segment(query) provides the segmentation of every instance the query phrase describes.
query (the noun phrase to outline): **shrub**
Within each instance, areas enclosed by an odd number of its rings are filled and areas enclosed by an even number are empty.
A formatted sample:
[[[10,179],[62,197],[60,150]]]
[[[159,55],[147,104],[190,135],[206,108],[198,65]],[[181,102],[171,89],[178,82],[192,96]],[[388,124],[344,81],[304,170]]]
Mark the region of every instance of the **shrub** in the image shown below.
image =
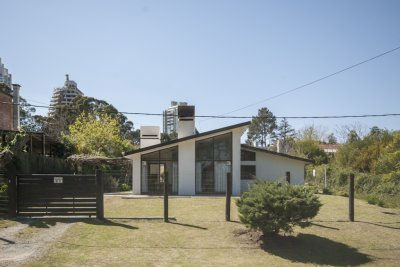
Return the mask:
[[[130,191],[131,189],[131,188],[128,184],[124,183],[120,184],[119,187],[120,191]]]
[[[103,184],[104,192],[107,193],[113,192],[117,192],[119,188],[117,179],[111,176],[105,176],[103,179]]]
[[[384,201],[379,197],[375,195],[369,195],[368,194],[367,199],[368,204],[375,205],[377,205],[381,207],[384,207]]]
[[[323,188],[322,193],[323,194],[328,195],[332,195],[332,191],[328,188]]]
[[[240,214],[239,217],[242,223],[254,230],[259,230],[265,234],[276,234],[280,231],[292,233],[294,226],[298,225],[303,228],[311,225],[309,219],[316,216],[321,206],[319,199],[309,188],[302,186],[292,186],[284,184],[262,181],[257,181],[248,192],[245,192],[237,202],[238,209]]]

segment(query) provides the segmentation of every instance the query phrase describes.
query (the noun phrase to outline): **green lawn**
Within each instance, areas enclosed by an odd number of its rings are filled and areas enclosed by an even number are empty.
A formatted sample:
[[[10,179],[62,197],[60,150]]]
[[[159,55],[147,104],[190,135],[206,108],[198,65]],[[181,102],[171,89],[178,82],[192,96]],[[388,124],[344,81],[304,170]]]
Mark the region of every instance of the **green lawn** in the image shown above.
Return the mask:
[[[377,207],[356,200],[356,222],[352,223],[348,222],[347,210],[348,206],[347,198],[332,196],[320,196],[324,204],[319,215],[313,220],[313,226],[305,229],[296,229],[293,236],[282,236],[273,240],[268,240],[263,244],[258,244],[248,239],[246,235],[234,234],[245,228],[237,220],[236,206],[233,201],[232,222],[224,222],[224,198],[170,198],[170,215],[177,219],[168,224],[160,220],[138,220],[133,218],[148,216],[163,216],[163,199],[122,199],[118,197],[105,197],[105,215],[108,219],[104,221],[93,219],[84,220],[72,226],[64,236],[38,261],[32,266],[186,266],[277,266],[300,265],[329,265],[340,266],[373,265],[398,266],[400,262],[400,211]]]

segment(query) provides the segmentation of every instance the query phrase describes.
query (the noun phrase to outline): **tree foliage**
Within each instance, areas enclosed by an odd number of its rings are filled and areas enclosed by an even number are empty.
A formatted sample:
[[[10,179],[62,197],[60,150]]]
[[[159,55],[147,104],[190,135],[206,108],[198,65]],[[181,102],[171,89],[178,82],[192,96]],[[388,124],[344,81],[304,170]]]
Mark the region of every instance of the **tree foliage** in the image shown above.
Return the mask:
[[[84,154],[112,157],[121,156],[122,152],[134,149],[134,147],[130,141],[122,137],[121,132],[120,123],[117,118],[114,118],[107,114],[88,114],[82,113],[73,124],[69,126],[69,134],[65,135],[64,136],[67,141],[75,147],[77,153]]]
[[[393,134],[390,134],[387,130],[381,129],[374,127],[370,130],[369,134],[362,139],[361,139],[352,135],[347,144],[342,147],[338,152],[336,156],[337,163],[342,166],[351,168],[358,172],[369,172],[376,173],[376,167],[380,159],[383,165],[382,157],[388,157],[388,147],[393,140]],[[352,130],[351,133],[355,133]]]
[[[270,143],[276,138],[276,132],[277,127],[276,118],[273,114],[268,108],[265,107],[258,110],[258,115],[253,118],[249,127],[247,143],[255,143],[262,147],[266,147]]]
[[[292,186],[284,184],[262,181],[258,181],[251,187],[250,191],[244,193],[237,202],[239,217],[242,223],[254,230],[259,230],[265,234],[276,234],[280,231],[287,232],[292,232],[294,226],[298,225],[303,228],[311,225],[309,220],[316,216],[322,204],[309,188],[302,186]]]
[[[279,139],[279,143],[276,145],[279,146],[279,151],[285,153],[289,153],[293,148],[295,143],[295,139],[294,138],[296,134],[295,130],[293,129],[286,118],[283,118],[280,122],[277,128],[277,138]]]
[[[323,164],[328,162],[328,158],[327,154],[323,150],[318,147],[318,142],[311,140],[298,140],[296,143],[296,151],[298,156],[302,156],[314,161],[315,164],[318,165]]]
[[[82,114],[86,115],[91,114],[99,114],[106,115],[117,120],[119,124],[118,126],[121,134],[125,139],[129,139],[134,144],[139,144],[140,135],[139,130],[134,130],[134,126],[133,122],[129,121],[126,116],[120,113],[114,106],[103,100],[100,100],[92,97],[82,96],[76,96],[70,104],[57,107],[52,115],[44,119],[46,127],[45,131],[50,135],[57,138],[64,134],[68,133],[70,125],[74,124],[78,117]]]

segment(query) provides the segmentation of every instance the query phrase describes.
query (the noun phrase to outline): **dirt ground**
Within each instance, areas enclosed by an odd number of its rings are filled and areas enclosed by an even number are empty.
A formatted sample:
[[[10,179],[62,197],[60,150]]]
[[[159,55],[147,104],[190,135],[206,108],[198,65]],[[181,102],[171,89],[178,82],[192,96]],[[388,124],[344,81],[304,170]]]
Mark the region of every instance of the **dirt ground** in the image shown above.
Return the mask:
[[[53,245],[65,232],[73,223],[73,221],[46,221],[42,219],[27,219],[23,220],[20,220],[18,224],[4,228],[0,228],[0,266],[21,266],[37,259]]]

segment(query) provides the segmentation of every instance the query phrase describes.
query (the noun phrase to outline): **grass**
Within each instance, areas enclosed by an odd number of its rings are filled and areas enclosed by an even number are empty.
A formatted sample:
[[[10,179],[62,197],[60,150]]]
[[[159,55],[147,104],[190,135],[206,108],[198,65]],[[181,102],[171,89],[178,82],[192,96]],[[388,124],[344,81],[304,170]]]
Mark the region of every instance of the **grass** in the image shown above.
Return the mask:
[[[69,229],[67,233],[40,259],[31,266],[244,266],[301,266],[326,265],[341,266],[374,265],[397,266],[400,261],[400,211],[378,207],[356,200],[355,215],[356,222],[348,222],[347,209],[348,205],[347,198],[322,195],[321,200],[324,204],[319,214],[313,221],[313,226],[305,229],[296,228],[294,235],[275,238],[260,245],[251,241],[244,235],[237,236],[234,233],[246,228],[238,222],[236,206],[232,201],[232,222],[224,222],[224,198],[171,198],[169,214],[177,219],[166,224],[161,220],[139,220],[134,218],[149,216],[163,216],[163,202],[160,198],[144,199],[122,199],[118,197],[105,197],[105,212],[106,220],[88,219],[81,220]]]
[[[0,216],[0,231],[3,228],[5,228],[13,226],[18,224],[18,222],[14,220],[9,218],[8,216],[4,215],[5,216],[1,215]]]

